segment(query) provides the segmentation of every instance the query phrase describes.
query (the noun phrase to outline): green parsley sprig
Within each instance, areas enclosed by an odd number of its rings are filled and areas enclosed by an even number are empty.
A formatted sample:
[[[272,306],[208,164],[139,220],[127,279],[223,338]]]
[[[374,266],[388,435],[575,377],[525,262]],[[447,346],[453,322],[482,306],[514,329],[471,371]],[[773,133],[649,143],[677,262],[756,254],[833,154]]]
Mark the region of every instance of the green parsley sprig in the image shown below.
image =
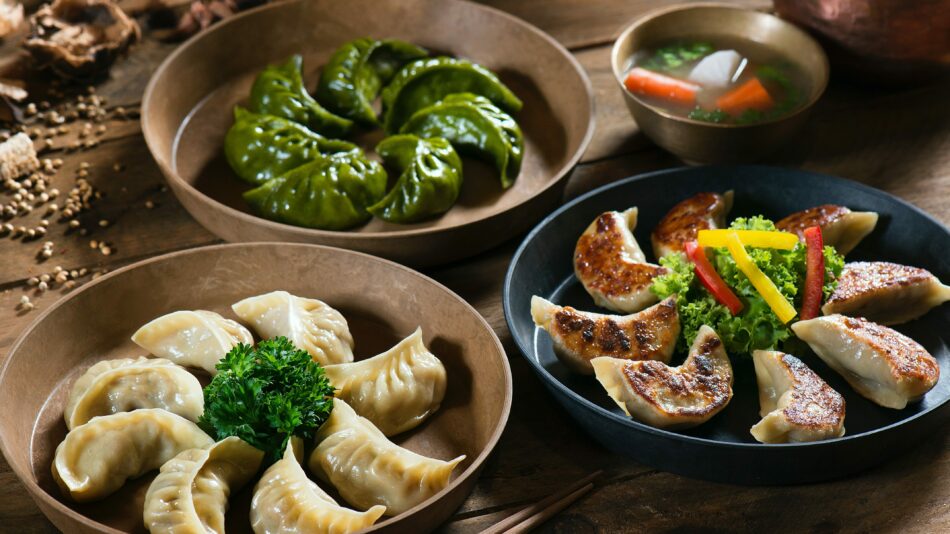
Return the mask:
[[[295,435],[311,442],[317,430],[329,416],[332,409],[334,389],[327,378],[323,369],[308,353],[297,348],[283,336],[274,339],[262,341],[255,347],[243,344],[234,347],[216,366],[218,373],[204,390],[205,410],[198,424],[212,436],[219,440],[231,436],[236,436],[265,452],[269,464],[281,457],[290,436]]]

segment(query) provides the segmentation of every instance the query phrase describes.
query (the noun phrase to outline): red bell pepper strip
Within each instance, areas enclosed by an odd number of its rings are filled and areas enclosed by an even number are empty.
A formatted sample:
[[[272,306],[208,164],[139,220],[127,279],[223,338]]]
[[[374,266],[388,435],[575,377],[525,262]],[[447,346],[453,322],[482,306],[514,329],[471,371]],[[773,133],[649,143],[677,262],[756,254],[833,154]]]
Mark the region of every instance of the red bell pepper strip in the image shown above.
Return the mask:
[[[823,240],[820,227],[814,226],[804,230],[803,235],[806,246],[806,273],[805,288],[800,315],[800,320],[808,320],[818,316],[822,300],[825,271],[823,249]]]
[[[742,303],[715,270],[705,254],[704,248],[699,246],[696,241],[686,242],[685,249],[687,256],[694,264],[696,274],[702,284],[713,296],[717,301],[728,308],[733,315],[737,315],[743,308]]]

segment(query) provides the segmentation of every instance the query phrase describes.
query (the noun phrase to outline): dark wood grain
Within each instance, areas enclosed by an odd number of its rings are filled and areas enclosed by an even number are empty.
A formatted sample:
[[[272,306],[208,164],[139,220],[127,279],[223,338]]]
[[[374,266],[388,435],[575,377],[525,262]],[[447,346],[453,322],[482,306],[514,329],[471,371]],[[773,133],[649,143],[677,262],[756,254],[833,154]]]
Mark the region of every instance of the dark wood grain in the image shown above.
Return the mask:
[[[857,477],[831,483],[790,487],[752,488],[700,482],[660,472],[608,453],[587,437],[553,401],[519,355],[507,331],[501,306],[501,284],[518,238],[475,259],[434,270],[429,273],[467,299],[486,317],[506,346],[514,373],[515,395],[510,424],[474,492],[442,532],[475,533],[598,468],[607,472],[592,492],[540,528],[546,532],[689,531],[950,532],[950,433],[943,431],[909,453]],[[95,149],[80,153],[53,152],[66,163],[55,180],[58,187],[68,188],[81,161],[91,163],[91,181],[107,194],[85,218],[93,233],[83,237],[55,223],[48,239],[56,242],[56,256],[40,265],[34,256],[43,240],[26,244],[0,237],[0,356],[5,355],[14,339],[30,321],[64,294],[60,289],[39,295],[23,286],[24,279],[58,265],[70,268],[112,269],[155,254],[216,242],[216,238],[197,225],[162,187],[161,175],[150,158],[135,121],[111,124],[104,143]],[[824,99],[818,104],[804,132],[767,163],[828,173],[860,181],[898,195],[950,225],[950,107],[941,104],[950,90],[948,81],[914,89],[885,90],[860,88],[834,78]],[[567,187],[568,198],[626,176],[681,164],[675,158],[655,148],[637,129],[627,113],[608,65],[611,39],[628,20],[663,3],[644,0],[488,0],[492,4],[538,25],[572,50],[591,77],[596,96],[597,130],[589,149]],[[147,38],[114,67],[111,78],[96,89],[113,106],[136,107],[152,70],[175,46]],[[54,532],[5,464],[0,459],[0,532]],[[115,251],[107,257],[87,246],[90,239],[106,239]],[[30,295],[38,309],[27,313],[14,309],[22,294]],[[744,0],[743,4],[766,8],[768,1]],[[116,223],[102,230],[96,223],[102,217]],[[120,174],[111,169],[117,160],[126,166]],[[147,199],[157,204],[152,210],[144,208]]]

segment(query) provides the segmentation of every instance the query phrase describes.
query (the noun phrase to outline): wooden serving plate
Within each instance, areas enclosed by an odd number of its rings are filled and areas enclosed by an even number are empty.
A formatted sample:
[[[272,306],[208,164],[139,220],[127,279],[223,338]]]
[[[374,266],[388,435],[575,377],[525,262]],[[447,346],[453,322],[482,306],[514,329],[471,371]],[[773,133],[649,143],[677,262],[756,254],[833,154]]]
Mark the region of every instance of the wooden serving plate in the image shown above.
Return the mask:
[[[442,285],[405,267],[360,253],[314,245],[257,243],[213,246],[160,256],[123,268],[84,286],[43,313],[15,342],[0,375],[0,447],[12,468],[45,515],[63,532],[145,532],[142,520],[143,499],[154,472],[132,481],[104,501],[81,505],[70,502],[53,482],[50,467],[57,446],[67,433],[62,413],[72,382],[97,360],[145,355],[129,338],[139,326],[162,314],[181,309],[209,309],[235,319],[229,305],[245,297],[282,289],[298,295],[322,299],[345,315],[355,339],[357,360],[386,350],[421,325],[426,344],[444,363],[449,381],[440,411],[416,429],[393,438],[396,443],[419,453],[443,459],[466,455],[448,488],[406,513],[381,521],[370,532],[420,532],[430,530],[448,518],[470,492],[485,461],[496,444],[508,419],[512,395],[512,379],[504,350],[488,323],[469,305]],[[227,519],[228,533],[250,532],[249,507],[253,483],[232,496]]]
[[[533,26],[494,9],[459,0],[405,0],[381,2],[370,0],[297,0],[264,6],[228,19],[184,44],[157,69],[144,94],[141,123],[147,144],[177,198],[199,223],[227,241],[284,241],[316,243],[363,251],[417,266],[443,263],[479,253],[526,229],[558,203],[569,174],[585,150],[593,132],[592,90],[584,70],[560,44]],[[314,89],[321,67],[340,44],[362,36],[403,39],[442,53],[468,58],[493,70],[525,103],[516,117],[524,132],[526,146],[522,170],[513,187],[503,191],[494,170],[478,160],[464,159],[464,182],[459,202],[445,215],[420,223],[401,226],[376,219],[349,231],[316,230],[265,220],[252,213],[240,194],[251,187],[237,179],[223,156],[223,139],[233,120],[232,107],[246,102],[253,79],[265,66],[300,52],[304,57],[304,75],[308,88]],[[383,134],[378,130],[355,140],[370,153]]]

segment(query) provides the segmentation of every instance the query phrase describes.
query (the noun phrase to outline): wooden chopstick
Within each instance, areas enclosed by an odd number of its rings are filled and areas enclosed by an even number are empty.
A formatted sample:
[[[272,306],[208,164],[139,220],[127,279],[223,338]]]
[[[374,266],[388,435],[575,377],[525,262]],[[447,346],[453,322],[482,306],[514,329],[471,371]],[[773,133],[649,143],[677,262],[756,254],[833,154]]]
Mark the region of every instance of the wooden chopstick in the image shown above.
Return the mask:
[[[602,474],[602,469],[592,473],[544,499],[508,517],[486,530],[481,534],[500,534],[514,528],[521,528],[523,523],[527,524],[530,520],[532,523],[524,528],[529,528],[547,519],[568,505],[588,491],[593,487],[592,481]]]
[[[593,484],[589,483],[546,508],[539,513],[531,516],[525,520],[505,531],[504,534],[519,534],[527,532],[544,522],[562,510],[585,494],[593,488]]]

